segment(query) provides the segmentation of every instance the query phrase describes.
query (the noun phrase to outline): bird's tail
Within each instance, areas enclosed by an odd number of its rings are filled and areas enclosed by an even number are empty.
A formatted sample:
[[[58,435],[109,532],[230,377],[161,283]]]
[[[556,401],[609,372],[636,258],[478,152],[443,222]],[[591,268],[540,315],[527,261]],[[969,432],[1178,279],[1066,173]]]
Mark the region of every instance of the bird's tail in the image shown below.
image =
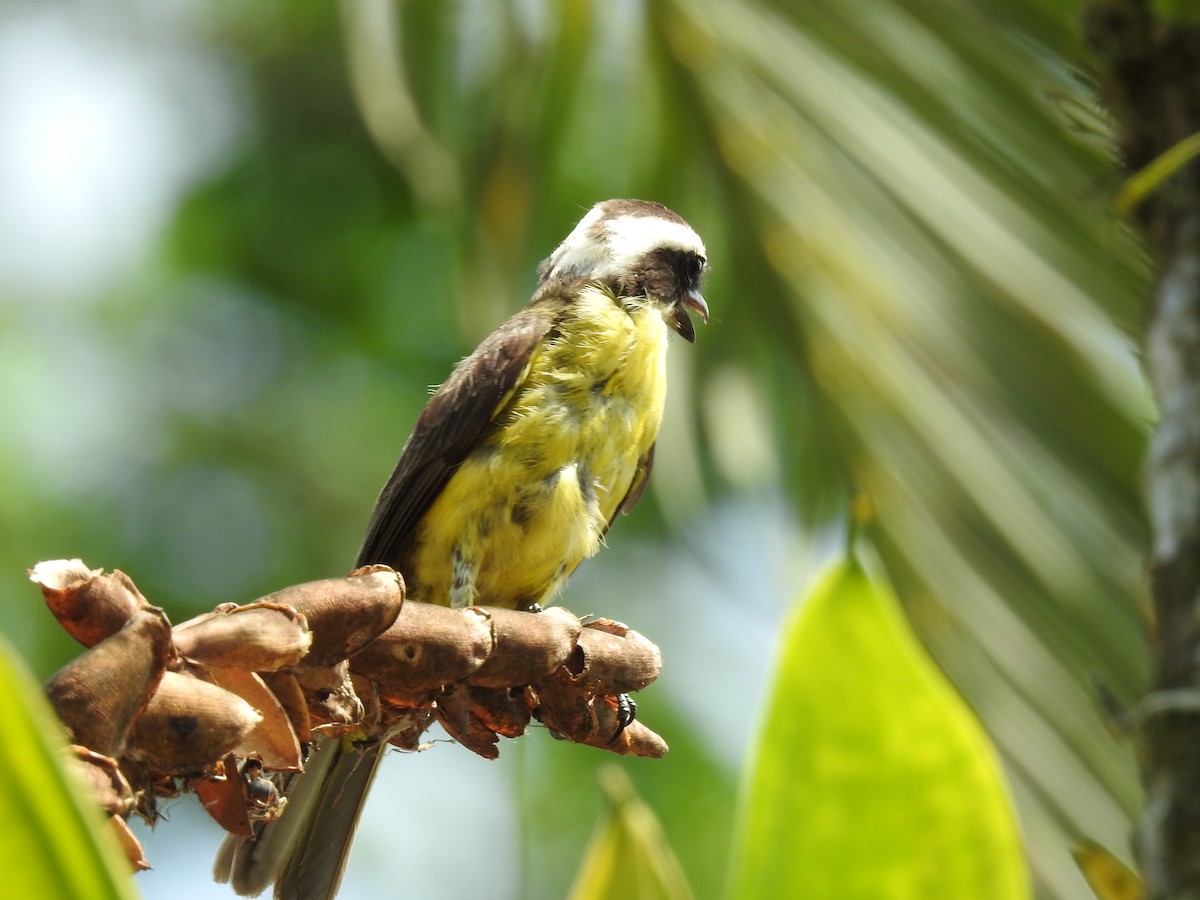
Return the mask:
[[[306,764],[305,772],[292,777],[285,787],[288,803],[278,820],[256,824],[253,837],[226,836],[214,865],[214,879],[229,883],[240,896],[258,896],[274,881],[276,900],[331,900],[337,894],[361,811],[386,746],[383,741],[356,742],[348,736],[341,739],[320,738]]]

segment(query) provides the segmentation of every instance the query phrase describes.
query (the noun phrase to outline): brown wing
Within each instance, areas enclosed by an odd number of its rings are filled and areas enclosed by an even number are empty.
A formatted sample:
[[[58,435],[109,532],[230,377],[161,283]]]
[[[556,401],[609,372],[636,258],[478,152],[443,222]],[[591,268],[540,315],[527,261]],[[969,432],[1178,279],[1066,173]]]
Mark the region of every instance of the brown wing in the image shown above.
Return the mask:
[[[603,535],[606,535],[616,521],[618,515],[628,514],[635,506],[644,492],[653,464],[656,444],[652,444],[644,456],[640,459],[629,489],[614,513],[605,526]]]
[[[536,346],[551,328],[552,314],[543,303],[526,307],[502,324],[457,366],[447,381],[435,392],[420,415],[393,472],[378,498],[357,562],[359,566],[377,563],[399,566],[418,522],[477,442],[523,374]]]
[[[646,454],[639,462],[634,478],[626,495],[617,510],[622,514],[628,514],[635,506],[644,492],[653,465],[656,443],[651,445]],[[616,516],[608,522],[610,528]]]

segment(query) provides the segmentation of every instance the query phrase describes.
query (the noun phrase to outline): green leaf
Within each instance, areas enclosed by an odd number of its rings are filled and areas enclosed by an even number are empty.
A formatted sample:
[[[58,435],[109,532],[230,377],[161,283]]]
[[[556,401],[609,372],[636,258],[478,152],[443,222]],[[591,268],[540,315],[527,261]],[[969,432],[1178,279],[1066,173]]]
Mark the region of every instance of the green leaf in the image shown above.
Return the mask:
[[[4,895],[18,897],[87,898],[91,900],[132,900],[136,895],[129,873],[129,867],[97,805],[88,799],[83,781],[77,781],[62,765],[65,743],[59,723],[32,678],[17,661],[6,643],[0,640],[0,695],[8,698],[0,724],[0,820],[6,823],[4,840],[0,841],[0,869],[4,874]]]
[[[738,898],[781,897],[878,900],[896,898],[997,900],[1029,897],[1028,877],[1013,812],[996,756],[978,721],[916,641],[890,588],[868,576],[856,561],[839,565],[823,578],[786,627],[776,681],[748,787],[735,855],[731,896]]]
[[[611,764],[600,771],[600,780],[609,802],[609,808],[599,820],[567,900],[690,900],[693,896],[680,867],[652,810],[635,793],[632,783],[621,769]]]

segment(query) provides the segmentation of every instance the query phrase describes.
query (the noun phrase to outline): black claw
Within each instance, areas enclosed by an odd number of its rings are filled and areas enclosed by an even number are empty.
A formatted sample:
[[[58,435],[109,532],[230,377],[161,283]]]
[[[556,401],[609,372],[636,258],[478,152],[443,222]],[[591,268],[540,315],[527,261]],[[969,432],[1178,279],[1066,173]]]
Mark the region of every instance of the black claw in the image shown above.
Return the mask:
[[[618,735],[636,719],[637,706],[636,702],[627,693],[622,693],[617,696],[616,701],[617,705],[618,727]]]

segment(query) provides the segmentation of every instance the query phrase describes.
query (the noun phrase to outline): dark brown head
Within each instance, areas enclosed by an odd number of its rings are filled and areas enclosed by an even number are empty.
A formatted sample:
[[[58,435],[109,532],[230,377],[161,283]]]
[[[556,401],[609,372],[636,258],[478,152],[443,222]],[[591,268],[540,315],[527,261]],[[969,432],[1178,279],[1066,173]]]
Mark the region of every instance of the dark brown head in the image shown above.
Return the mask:
[[[608,200],[595,205],[539,269],[542,284],[553,279],[597,281],[612,286],[619,296],[642,297],[663,307],[664,319],[689,342],[695,341],[695,331],[685,309],[694,309],[707,323],[708,307],[699,290],[699,284],[707,267],[706,252],[702,241],[681,217],[661,204],[638,200]]]

